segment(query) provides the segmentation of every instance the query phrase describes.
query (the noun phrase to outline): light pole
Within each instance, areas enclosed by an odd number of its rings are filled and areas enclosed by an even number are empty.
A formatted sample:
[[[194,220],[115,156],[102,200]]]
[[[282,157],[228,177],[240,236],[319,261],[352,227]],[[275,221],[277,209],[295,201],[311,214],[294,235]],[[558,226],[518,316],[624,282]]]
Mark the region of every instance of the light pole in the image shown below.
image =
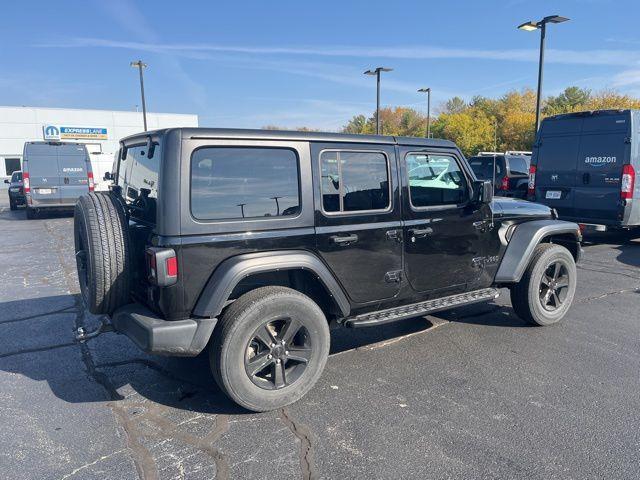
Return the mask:
[[[378,67],[374,70],[368,70],[363,73],[366,75],[376,76],[377,83],[376,118],[376,134],[380,134],[380,72],[389,72],[394,69],[383,67]]]
[[[139,74],[140,84],[142,103],[143,117],[144,131],[147,131],[146,104],[145,99],[144,89],[143,74],[143,69],[147,67],[147,64],[143,63],[141,59],[130,63],[131,67],[138,68],[139,70]]]
[[[537,134],[540,124],[540,118],[541,100],[543,77],[544,51],[545,47],[546,27],[547,23],[562,23],[569,20],[569,18],[556,15],[552,15],[543,18],[541,21],[537,22],[529,21],[518,26],[518,29],[529,31],[540,30],[541,34],[540,40],[540,44],[538,76],[537,94],[536,103],[536,119],[535,128]]]
[[[431,92],[431,88],[429,87],[427,88],[421,88],[417,91],[422,93],[426,92],[427,94],[427,138],[430,138],[430,106]]]

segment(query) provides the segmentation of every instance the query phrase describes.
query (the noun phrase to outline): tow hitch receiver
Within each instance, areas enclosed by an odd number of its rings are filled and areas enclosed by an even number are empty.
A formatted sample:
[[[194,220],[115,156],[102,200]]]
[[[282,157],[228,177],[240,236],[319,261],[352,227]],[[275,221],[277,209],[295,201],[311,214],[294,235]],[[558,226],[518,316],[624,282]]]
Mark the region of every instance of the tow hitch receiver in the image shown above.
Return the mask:
[[[100,326],[95,329],[90,331],[86,331],[84,327],[79,327],[74,330],[74,337],[77,342],[83,343],[90,339],[94,338],[103,333],[115,331],[113,325],[107,321],[103,319]]]

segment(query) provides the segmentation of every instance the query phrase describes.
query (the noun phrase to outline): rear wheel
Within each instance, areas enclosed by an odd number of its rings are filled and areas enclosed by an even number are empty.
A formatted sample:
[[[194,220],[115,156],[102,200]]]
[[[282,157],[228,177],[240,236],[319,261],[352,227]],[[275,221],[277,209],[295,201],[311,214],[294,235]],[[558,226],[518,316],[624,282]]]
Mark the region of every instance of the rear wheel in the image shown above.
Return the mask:
[[[37,217],[37,213],[35,209],[28,207],[26,209],[26,218],[29,219],[34,219]]]
[[[119,307],[128,303],[130,290],[129,269],[129,240],[124,210],[121,204],[112,194],[105,192],[94,192],[80,197],[76,205],[74,216],[74,236],[78,276],[82,297],[90,312],[94,314],[111,314]]]
[[[520,317],[534,324],[544,326],[556,323],[564,317],[570,307],[575,295],[577,273],[574,258],[566,248],[558,245],[545,243],[537,246],[530,262],[520,282],[511,288],[511,301],[516,314]]]
[[[214,340],[210,349],[210,362],[213,374],[220,388],[234,401],[247,409],[255,411],[267,411],[283,407],[298,400],[310,390],[320,377],[329,353],[330,337],[327,321],[321,309],[308,297],[294,290],[283,287],[262,287],[245,294],[233,303],[224,314],[214,333]]]

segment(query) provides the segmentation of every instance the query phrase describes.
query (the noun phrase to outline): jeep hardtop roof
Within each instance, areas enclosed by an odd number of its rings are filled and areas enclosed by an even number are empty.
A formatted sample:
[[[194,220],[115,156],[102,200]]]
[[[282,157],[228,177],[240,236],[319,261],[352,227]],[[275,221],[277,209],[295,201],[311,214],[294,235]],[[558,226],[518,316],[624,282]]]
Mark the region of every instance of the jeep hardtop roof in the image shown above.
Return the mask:
[[[450,148],[457,148],[454,142],[441,139],[431,139],[415,137],[402,137],[378,135],[366,135],[318,132],[309,132],[278,130],[244,129],[209,128],[168,128],[158,130],[143,132],[123,138],[121,143],[129,143],[132,139],[157,135],[162,136],[172,131],[179,131],[183,139],[241,139],[254,140],[259,139],[301,141],[365,143]]]

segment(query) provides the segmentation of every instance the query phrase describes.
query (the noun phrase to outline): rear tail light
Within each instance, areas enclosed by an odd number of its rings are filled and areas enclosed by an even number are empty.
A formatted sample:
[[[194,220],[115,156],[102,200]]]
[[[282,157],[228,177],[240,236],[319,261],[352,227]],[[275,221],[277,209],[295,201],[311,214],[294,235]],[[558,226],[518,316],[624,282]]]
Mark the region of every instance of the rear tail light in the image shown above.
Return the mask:
[[[24,193],[26,194],[30,193],[30,177],[28,172],[24,172],[23,175],[23,181]]]
[[[145,252],[147,261],[148,275],[148,279],[153,285],[164,286],[170,286],[177,282],[179,272],[176,252],[172,249],[166,248],[148,247]]]
[[[529,169],[528,193],[529,196],[534,196],[535,192],[536,172],[537,168],[535,165],[531,165]]]
[[[632,165],[623,165],[623,169],[621,181],[621,189],[620,194],[622,199],[629,199],[633,198],[634,187],[635,183],[635,171]]]
[[[499,188],[500,190],[505,191],[509,190],[509,178],[507,177],[503,177]]]
[[[88,173],[88,182],[89,192],[94,191],[95,184],[94,183],[94,178],[93,173],[94,172],[90,171]]]

